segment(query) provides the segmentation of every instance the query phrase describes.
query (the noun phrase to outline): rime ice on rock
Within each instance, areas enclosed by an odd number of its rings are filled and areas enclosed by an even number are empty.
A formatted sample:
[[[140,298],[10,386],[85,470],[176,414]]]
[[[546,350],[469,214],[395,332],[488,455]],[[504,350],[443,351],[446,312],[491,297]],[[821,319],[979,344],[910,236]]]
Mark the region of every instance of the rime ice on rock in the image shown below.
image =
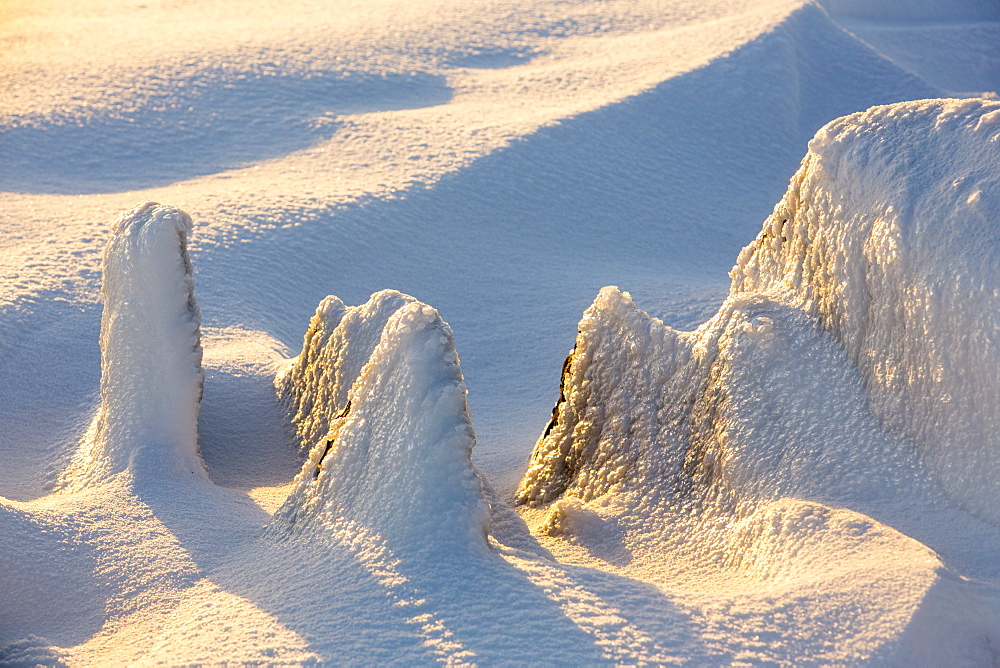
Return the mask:
[[[273,535],[322,531],[345,525],[360,526],[400,546],[484,544],[487,522],[487,509],[479,477],[470,460],[475,438],[466,402],[466,391],[450,328],[431,307],[399,293],[384,290],[361,307],[344,307],[336,297],[325,298],[313,319],[302,356],[277,386],[295,409],[295,419],[302,435],[315,434],[321,425],[329,429],[311,448],[287,502],[277,511],[268,531]]]
[[[1000,115],[1000,104],[982,100],[936,100],[878,107],[831,122],[817,134],[803,163],[757,240],[740,254],[729,297],[716,316],[694,333],[676,332],[637,310],[625,294],[606,287],[586,314],[563,376],[561,396],[552,421],[536,448],[517,497],[521,503],[544,504],[568,494],[588,501],[612,489],[636,489],[670,498],[704,495],[730,503],[785,494],[818,494],[824,498],[909,492],[936,483],[968,510],[994,522],[1000,521],[1000,401]]]
[[[287,370],[276,378],[276,386],[280,397],[289,409],[302,448],[307,451],[328,433],[334,420],[346,410],[349,390],[378,343],[387,321],[401,306],[417,301],[412,297],[390,289],[373,294],[368,303],[357,307],[348,307],[336,296],[329,296],[322,300],[311,320],[304,338],[302,351]]]
[[[663,451],[684,454],[679,444],[684,443],[683,402],[674,402],[671,398],[692,394],[686,383],[691,375],[676,372],[691,361],[691,347],[684,344],[683,336],[636,308],[627,294],[610,287],[603,289],[580,323],[576,344],[564,366],[560,397],[551,421],[537,447],[517,495],[518,501],[535,505],[551,502],[568,491],[584,500],[591,500],[634,473],[644,444],[657,444]],[[657,460],[662,476],[668,480],[681,462],[669,456]]]
[[[843,347],[863,376],[872,411],[888,428],[913,440],[952,497],[971,512],[1000,523],[1000,274],[1000,103],[971,99],[928,101],[878,107],[831,122],[818,132],[798,173],[754,244],[743,250],[733,274],[733,294],[763,292],[779,296],[817,318]]]
[[[197,424],[204,377],[201,366],[200,313],[193,295],[194,280],[185,240],[193,225],[190,217],[180,209],[147,201],[129,210],[116,222],[104,254],[102,295],[104,302],[100,340],[102,354],[101,397],[100,408],[84,442],[61,477],[63,485],[75,488],[128,470],[138,478],[144,475],[205,475],[198,448]]]

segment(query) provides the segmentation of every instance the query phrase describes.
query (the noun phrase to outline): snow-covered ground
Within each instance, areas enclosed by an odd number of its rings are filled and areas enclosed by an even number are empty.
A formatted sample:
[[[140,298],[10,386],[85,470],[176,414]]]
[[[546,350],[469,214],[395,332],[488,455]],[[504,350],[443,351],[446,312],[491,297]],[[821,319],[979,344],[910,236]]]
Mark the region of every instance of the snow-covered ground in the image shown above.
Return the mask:
[[[991,664],[1000,650],[1000,513],[997,311],[1000,288],[1000,7],[993,1],[581,0],[294,2],[14,0],[0,8],[0,374],[0,663],[27,665],[151,663],[402,663]]]

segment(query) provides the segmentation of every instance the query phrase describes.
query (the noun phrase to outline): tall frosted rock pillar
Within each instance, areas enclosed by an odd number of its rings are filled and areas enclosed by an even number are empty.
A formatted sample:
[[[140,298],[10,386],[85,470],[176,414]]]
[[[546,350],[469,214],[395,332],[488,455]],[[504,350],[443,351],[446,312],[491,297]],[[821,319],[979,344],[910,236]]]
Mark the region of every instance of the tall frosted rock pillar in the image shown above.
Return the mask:
[[[200,313],[193,295],[194,280],[186,243],[193,221],[184,211],[148,201],[129,210],[116,223],[104,254],[102,295],[104,303],[100,340],[102,358],[101,405],[87,436],[61,480],[68,487],[85,486],[128,471],[136,482],[147,477],[205,475],[198,447],[197,424],[204,377],[201,366]]]

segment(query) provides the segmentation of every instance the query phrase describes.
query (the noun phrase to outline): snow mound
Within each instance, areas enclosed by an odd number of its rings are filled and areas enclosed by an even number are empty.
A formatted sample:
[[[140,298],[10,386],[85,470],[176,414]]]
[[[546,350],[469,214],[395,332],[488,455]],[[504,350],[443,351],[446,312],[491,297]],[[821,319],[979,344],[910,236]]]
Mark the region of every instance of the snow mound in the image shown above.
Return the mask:
[[[797,174],[758,238],[740,254],[729,297],[714,318],[694,332],[677,332],[637,309],[628,294],[606,287],[582,319],[575,347],[565,365],[560,398],[516,496],[521,504],[542,505],[567,495],[590,501],[612,490],[632,490],[651,505],[709,502],[721,511],[789,496],[844,503],[892,498],[935,498],[938,483],[967,509],[996,523],[1000,420],[997,408],[997,318],[1000,200],[1000,104],[979,100],[935,100],[878,107],[836,120],[818,132]]]
[[[185,241],[192,228],[192,219],[180,209],[147,201],[126,212],[116,222],[104,253],[102,295],[105,302],[100,334],[101,356],[100,408],[84,440],[59,481],[67,488],[84,486],[127,471],[137,479],[147,473],[158,475],[205,475],[198,448],[197,424],[204,376],[201,366],[200,313],[193,294],[194,279]]]
[[[914,441],[949,493],[967,509],[995,523],[1000,521],[996,502],[1000,481],[1000,409],[996,401],[1000,387],[995,371],[1000,367],[1000,308],[1000,225],[1000,102],[937,100],[876,108],[831,122],[816,135],[802,166],[755,242],[743,250],[732,273],[734,295],[765,293],[781,299],[813,317],[841,344],[864,378],[870,409],[887,428]]]
[[[311,323],[303,352],[277,384],[296,412],[294,418],[304,438],[328,430],[312,447],[287,501],[275,514],[267,532],[280,535],[321,532],[344,527],[377,534],[396,548],[434,544],[435,548],[485,545],[488,511],[480,478],[470,460],[475,437],[466,401],[466,388],[454,347],[452,331],[433,308],[397,292],[383,290],[362,307],[346,307],[335,296],[324,299]]]

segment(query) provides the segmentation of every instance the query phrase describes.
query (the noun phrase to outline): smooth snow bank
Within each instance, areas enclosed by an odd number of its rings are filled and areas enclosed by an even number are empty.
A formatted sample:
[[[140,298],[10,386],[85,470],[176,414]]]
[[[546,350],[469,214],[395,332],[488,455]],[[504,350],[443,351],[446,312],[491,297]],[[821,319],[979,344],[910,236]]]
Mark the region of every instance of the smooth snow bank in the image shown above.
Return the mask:
[[[59,481],[66,487],[79,487],[128,470],[132,475],[205,474],[198,448],[197,424],[204,377],[201,365],[200,312],[194,298],[192,268],[187,249],[187,236],[192,228],[192,219],[178,208],[145,201],[118,218],[104,253],[102,295],[105,302],[100,334],[101,356],[100,408],[84,440]]]
[[[561,398],[518,492],[519,502],[539,505],[570,494],[588,501],[613,489],[630,490],[674,504],[679,499],[712,499],[723,508],[791,495],[844,501],[931,495],[936,480],[967,509],[996,523],[1000,420],[995,399],[998,394],[998,283],[1000,199],[1000,104],[979,100],[936,100],[879,107],[831,122],[818,133],[802,166],[758,238],[740,254],[729,298],[714,318],[695,333],[677,332],[636,309],[627,294],[607,287],[586,314],[563,376]]]
[[[309,533],[345,526],[377,534],[397,548],[404,546],[464,547],[470,544],[485,546],[488,515],[482,484],[470,460],[475,437],[466,401],[467,392],[449,327],[433,308],[401,293],[386,290],[376,294],[362,307],[345,307],[337,297],[327,297],[320,304],[306,334],[303,352],[275,384],[294,410],[293,418],[303,439],[323,436],[313,442],[307,459],[285,504],[276,513],[269,530],[273,533]]]

